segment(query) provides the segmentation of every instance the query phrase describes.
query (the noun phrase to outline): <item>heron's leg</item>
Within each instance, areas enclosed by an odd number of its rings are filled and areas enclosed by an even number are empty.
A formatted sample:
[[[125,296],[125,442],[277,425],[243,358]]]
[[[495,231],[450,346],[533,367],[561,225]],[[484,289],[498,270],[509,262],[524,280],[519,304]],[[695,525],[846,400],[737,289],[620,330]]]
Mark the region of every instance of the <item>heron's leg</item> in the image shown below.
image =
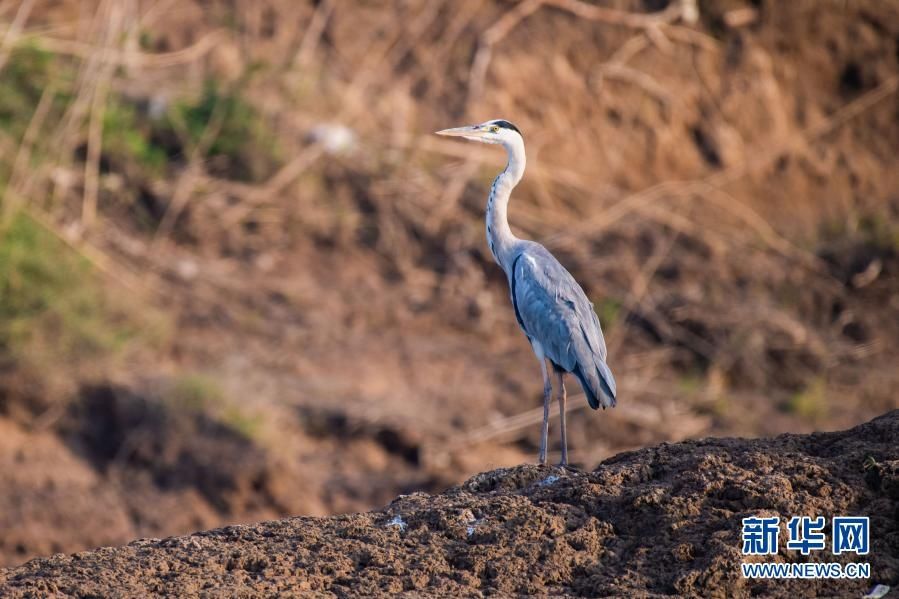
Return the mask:
[[[560,465],[564,466],[568,465],[567,439],[566,420],[566,390],[564,384],[564,373],[557,370],[557,393],[560,415],[561,441],[561,460]]]
[[[547,369],[545,360],[541,358],[540,361],[544,384],[544,405],[539,458],[539,464],[542,465],[546,464],[547,447],[548,437],[549,413],[552,393],[552,389]]]

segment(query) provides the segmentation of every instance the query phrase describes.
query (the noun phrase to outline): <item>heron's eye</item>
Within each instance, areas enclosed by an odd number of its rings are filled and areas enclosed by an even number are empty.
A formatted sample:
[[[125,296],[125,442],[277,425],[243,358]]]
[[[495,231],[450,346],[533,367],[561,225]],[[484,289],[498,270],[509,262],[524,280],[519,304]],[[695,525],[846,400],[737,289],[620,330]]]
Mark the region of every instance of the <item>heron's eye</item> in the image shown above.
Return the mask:
[[[494,125],[495,126],[491,126],[491,131],[495,133],[496,133],[499,131],[499,127]]]

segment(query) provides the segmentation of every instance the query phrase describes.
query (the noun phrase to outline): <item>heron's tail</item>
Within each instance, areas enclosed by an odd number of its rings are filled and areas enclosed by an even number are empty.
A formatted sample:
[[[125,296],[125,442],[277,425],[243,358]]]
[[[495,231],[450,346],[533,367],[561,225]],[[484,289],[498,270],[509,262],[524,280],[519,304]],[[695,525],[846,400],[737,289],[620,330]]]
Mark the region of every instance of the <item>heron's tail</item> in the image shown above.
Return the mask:
[[[583,368],[578,364],[573,373],[578,379],[585,392],[589,404],[592,409],[611,407],[616,406],[616,383],[610,370],[603,360],[596,358],[594,368]]]

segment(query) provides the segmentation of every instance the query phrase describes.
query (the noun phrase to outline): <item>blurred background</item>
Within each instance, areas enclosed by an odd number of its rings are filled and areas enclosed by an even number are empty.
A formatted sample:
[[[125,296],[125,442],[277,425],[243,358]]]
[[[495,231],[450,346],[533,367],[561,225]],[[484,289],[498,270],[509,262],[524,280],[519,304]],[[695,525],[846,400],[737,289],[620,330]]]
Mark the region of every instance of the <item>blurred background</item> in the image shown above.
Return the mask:
[[[513,229],[548,246],[584,286],[602,320],[620,393],[617,409],[593,413],[572,381],[569,423],[572,460],[585,469],[618,452],[664,441],[714,435],[754,436],[848,427],[899,406],[899,6],[895,0],[366,0],[0,0],[0,565],[10,565],[40,555],[286,515],[323,515],[382,506],[398,493],[441,490],[475,472],[536,459],[542,387],[538,366],[514,319],[505,280],[485,246],[483,212],[491,180],[504,164],[503,151],[434,137],[433,130],[503,117],[524,131],[530,164],[509,208]]]

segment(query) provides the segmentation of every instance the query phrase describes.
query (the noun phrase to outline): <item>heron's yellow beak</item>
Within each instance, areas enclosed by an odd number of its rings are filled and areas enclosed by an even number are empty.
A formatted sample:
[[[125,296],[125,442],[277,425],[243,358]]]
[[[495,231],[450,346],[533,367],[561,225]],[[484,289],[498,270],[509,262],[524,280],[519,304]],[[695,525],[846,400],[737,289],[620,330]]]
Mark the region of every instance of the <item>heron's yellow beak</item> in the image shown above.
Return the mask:
[[[478,138],[483,136],[488,131],[479,125],[471,125],[467,126],[447,129],[435,132],[437,135],[462,137],[471,138]]]

